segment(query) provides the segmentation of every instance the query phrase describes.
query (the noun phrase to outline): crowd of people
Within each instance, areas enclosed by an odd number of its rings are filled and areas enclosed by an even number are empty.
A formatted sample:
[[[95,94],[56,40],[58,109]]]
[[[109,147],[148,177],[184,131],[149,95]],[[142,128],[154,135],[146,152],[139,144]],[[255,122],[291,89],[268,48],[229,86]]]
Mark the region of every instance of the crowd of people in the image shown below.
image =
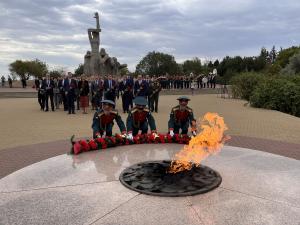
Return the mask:
[[[151,132],[156,133],[156,127],[152,112],[158,112],[158,102],[161,89],[182,89],[215,88],[216,82],[215,75],[211,74],[204,76],[203,75],[197,76],[192,75],[188,76],[178,76],[172,77],[165,76],[155,77],[138,75],[136,79],[128,75],[115,79],[110,75],[102,77],[100,76],[86,76],[74,77],[70,72],[63,77],[51,78],[48,74],[41,79],[36,79],[35,84],[38,94],[38,102],[42,111],[48,112],[50,108],[53,112],[61,107],[70,114],[76,114],[75,109],[80,110],[86,115],[91,103],[91,109],[96,111],[93,118],[93,136],[96,137],[105,135],[108,136],[112,135],[113,120],[115,120],[122,134],[127,133],[126,135],[131,139],[139,130],[143,133],[147,133],[149,125]],[[170,119],[168,123],[169,133],[173,135],[181,130],[181,133],[186,134],[190,125],[195,133],[195,121],[192,110],[187,105],[189,98],[183,96],[179,99],[179,105],[172,108],[170,115]],[[128,113],[128,117],[125,125],[115,108],[116,100],[121,99],[123,113]]]
[[[49,99],[50,101],[51,110],[54,111],[62,106],[64,110],[71,114],[75,114],[75,109],[80,110],[80,107],[85,115],[90,104],[91,104],[93,110],[100,109],[102,105],[101,100],[106,99],[115,102],[117,98],[122,100],[122,109],[124,113],[128,113],[133,106],[133,99],[137,96],[142,96],[146,98],[148,102],[148,106],[151,112],[158,112],[158,106],[159,94],[162,89],[191,89],[193,95],[195,89],[202,88],[216,88],[216,76],[213,74],[195,76],[192,74],[188,76],[166,76],[154,77],[138,75],[136,79],[128,75],[115,80],[111,75],[102,77],[100,76],[87,76],[83,75],[79,77],[74,77],[70,72],[64,77],[54,78],[54,79],[47,75],[41,79],[35,79],[35,86],[38,92],[38,100],[41,110],[45,111],[49,111]]]

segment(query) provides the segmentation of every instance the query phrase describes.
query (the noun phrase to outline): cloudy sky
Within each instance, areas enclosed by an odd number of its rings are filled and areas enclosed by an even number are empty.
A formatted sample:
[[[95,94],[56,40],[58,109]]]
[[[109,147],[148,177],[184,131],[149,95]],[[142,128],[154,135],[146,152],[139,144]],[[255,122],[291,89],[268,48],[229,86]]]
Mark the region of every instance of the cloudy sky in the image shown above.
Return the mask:
[[[227,55],[232,56],[239,55],[243,56],[258,55],[262,46],[269,48],[273,46],[285,48],[294,45],[300,45],[300,0],[294,0],[189,0],[74,0],[0,0],[0,74],[8,73],[8,64],[17,59],[33,59],[37,58],[48,63],[50,68],[61,67],[73,71],[83,60],[85,52],[90,49],[87,32],[87,28],[95,28],[94,12],[98,11],[100,15],[101,37],[101,47],[104,47],[109,55],[117,57],[121,63],[127,63],[130,70],[134,71],[136,64],[150,51],[159,51],[172,54],[178,62],[195,57],[209,60],[223,57]]]

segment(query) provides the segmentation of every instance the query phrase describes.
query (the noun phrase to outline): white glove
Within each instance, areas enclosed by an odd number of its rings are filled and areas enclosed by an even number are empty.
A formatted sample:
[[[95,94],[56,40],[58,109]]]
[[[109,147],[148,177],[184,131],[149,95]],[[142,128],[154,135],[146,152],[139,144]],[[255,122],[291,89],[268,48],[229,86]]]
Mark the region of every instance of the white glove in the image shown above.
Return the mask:
[[[102,136],[102,138],[105,138],[106,136],[106,132],[104,132]]]
[[[174,135],[174,134],[173,130],[170,130],[170,136],[173,137]]]
[[[196,131],[192,131],[192,135],[195,137],[197,135]]]
[[[133,136],[132,133],[130,133],[127,135],[127,139],[131,140],[132,141],[133,140]]]

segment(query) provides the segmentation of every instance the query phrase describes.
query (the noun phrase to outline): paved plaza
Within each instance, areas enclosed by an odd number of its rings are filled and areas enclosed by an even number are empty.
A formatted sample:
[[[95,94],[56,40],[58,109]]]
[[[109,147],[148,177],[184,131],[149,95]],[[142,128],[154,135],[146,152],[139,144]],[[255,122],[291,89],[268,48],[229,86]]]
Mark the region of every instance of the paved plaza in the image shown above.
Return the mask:
[[[169,159],[183,147],[178,144],[147,144],[112,148],[107,150],[90,152],[75,156],[65,154],[70,148],[69,137],[74,134],[78,138],[91,136],[92,111],[85,115],[78,111],[76,115],[67,115],[61,108],[55,112],[41,112],[35,98],[1,99],[0,122],[1,126],[0,169],[0,224],[150,224],[289,224],[300,224],[300,162],[300,119],[280,112],[249,107],[245,101],[219,98],[214,94],[190,96],[192,100],[190,104],[197,118],[202,116],[207,112],[217,112],[223,117],[229,128],[227,134],[231,135],[231,139],[218,155],[209,157],[203,164],[217,170],[223,178],[220,187],[208,193],[196,196],[171,198],[147,196],[127,189],[119,182],[118,177],[122,170],[129,166],[142,161]],[[171,107],[177,103],[175,95],[160,96],[159,113],[154,114],[159,132],[163,133],[167,132],[167,122]],[[121,113],[122,119],[126,118],[125,114]],[[116,108],[120,109],[119,101]]]

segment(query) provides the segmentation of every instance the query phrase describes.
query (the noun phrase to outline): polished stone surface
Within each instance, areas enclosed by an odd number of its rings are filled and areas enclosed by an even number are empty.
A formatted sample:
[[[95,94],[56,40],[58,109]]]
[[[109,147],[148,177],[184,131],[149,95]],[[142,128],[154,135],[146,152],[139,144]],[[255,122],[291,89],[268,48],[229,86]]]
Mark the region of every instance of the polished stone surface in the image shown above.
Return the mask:
[[[143,161],[169,159],[183,146],[175,144],[143,144],[145,145],[126,146],[85,153],[77,156],[62,155],[31,165],[5,177],[0,180],[0,224],[123,224],[233,224],[300,224],[300,161],[253,150],[227,146],[218,154],[207,159],[202,163],[220,172],[223,179],[221,186],[212,192],[191,197],[171,198],[147,196],[128,190],[118,180],[119,175],[127,166]]]

